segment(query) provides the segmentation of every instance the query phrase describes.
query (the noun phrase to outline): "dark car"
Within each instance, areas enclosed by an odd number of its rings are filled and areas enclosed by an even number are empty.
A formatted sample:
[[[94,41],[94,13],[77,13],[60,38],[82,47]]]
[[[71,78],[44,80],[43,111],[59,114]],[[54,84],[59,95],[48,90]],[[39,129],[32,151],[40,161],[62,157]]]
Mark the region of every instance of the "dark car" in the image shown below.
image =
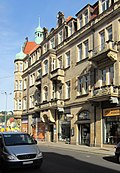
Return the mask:
[[[118,163],[120,163],[120,142],[116,145],[115,149],[116,147],[115,151],[115,155]]]
[[[43,157],[42,153],[36,143],[37,143],[29,134],[20,132],[1,132],[0,135],[0,162],[2,167],[5,168],[5,167],[10,168],[16,168],[20,167],[20,168],[28,166],[33,166],[31,167],[39,168],[40,167],[42,163]]]

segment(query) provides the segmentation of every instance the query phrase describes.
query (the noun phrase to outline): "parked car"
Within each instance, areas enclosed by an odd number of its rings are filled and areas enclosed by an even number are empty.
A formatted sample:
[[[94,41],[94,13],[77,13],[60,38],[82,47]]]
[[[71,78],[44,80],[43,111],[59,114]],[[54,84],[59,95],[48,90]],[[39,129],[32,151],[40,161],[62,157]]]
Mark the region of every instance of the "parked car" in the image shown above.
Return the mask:
[[[115,155],[118,163],[120,163],[120,142],[116,145],[115,149],[116,147],[115,151]]]
[[[43,160],[43,156],[42,153],[38,147],[37,142],[37,141],[32,138],[29,134],[20,132],[1,132],[0,135],[0,161],[2,168],[14,168],[30,166],[37,168],[40,168]]]

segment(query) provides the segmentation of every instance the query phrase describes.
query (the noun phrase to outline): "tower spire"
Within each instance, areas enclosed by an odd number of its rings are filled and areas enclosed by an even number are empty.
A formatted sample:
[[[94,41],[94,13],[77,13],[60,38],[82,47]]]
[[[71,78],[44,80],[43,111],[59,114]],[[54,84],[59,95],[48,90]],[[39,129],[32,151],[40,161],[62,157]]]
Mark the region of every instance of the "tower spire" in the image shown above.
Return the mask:
[[[39,28],[40,26],[40,16],[38,20],[39,20],[38,23]]]

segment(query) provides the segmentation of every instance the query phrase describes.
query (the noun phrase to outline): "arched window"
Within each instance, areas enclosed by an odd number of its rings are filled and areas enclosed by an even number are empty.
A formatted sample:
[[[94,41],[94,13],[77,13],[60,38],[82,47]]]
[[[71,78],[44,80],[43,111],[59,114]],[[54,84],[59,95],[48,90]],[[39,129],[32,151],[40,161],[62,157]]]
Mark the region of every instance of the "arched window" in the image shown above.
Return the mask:
[[[44,74],[47,74],[48,72],[48,60],[45,60],[44,63]]]
[[[79,113],[78,116],[78,120],[90,120],[90,113],[87,111],[83,111]]]

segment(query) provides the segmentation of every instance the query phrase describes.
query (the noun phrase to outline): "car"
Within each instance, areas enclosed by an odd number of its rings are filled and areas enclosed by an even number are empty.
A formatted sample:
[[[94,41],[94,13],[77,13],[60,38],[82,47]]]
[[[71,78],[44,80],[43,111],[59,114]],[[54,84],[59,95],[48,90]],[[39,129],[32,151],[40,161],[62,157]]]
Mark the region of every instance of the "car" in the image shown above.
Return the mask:
[[[28,167],[31,166],[35,168],[40,168],[43,161],[43,155],[37,144],[37,141],[30,136],[29,134],[21,132],[0,132],[0,163],[3,170],[5,170],[5,168],[11,169],[12,168],[16,168],[20,167],[20,168],[24,167]]]
[[[118,163],[120,163],[120,142],[116,145],[115,150],[115,156],[117,160]]]

